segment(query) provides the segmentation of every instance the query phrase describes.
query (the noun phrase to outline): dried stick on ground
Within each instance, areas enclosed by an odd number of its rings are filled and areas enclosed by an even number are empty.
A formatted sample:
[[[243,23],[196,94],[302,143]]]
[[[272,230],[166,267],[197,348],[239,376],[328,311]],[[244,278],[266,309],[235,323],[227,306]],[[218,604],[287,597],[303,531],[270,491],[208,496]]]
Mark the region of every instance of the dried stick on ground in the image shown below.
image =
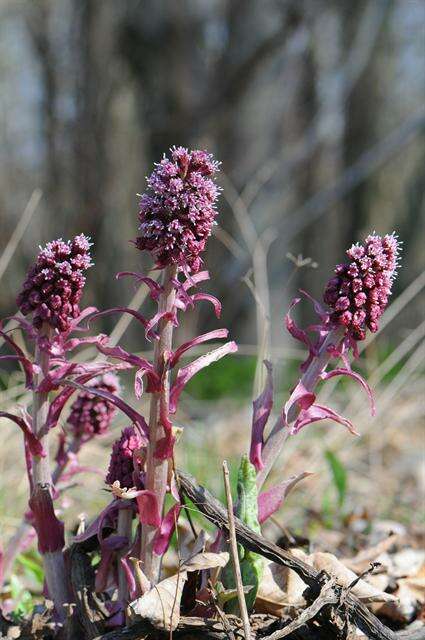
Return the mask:
[[[235,517],[236,540],[246,548],[293,570],[299,575],[309,588],[308,597],[310,603],[319,596],[322,585],[321,580],[321,574],[315,569],[251,530]],[[423,628],[417,631],[396,633],[384,625],[351,593],[345,593],[344,599],[338,598],[337,608],[344,609],[351,623],[363,632],[370,640],[424,640],[425,632]],[[180,471],[178,473],[181,489],[207,519],[221,529],[229,531],[229,524],[225,507],[203,487],[199,486],[191,476]]]
[[[232,498],[229,477],[229,469],[226,461],[223,461],[223,472],[227,506],[227,513],[229,525],[229,536],[230,550],[234,571],[235,580],[240,611],[244,629],[245,639],[250,640],[251,636],[251,631],[245,598],[239,560],[236,537]]]

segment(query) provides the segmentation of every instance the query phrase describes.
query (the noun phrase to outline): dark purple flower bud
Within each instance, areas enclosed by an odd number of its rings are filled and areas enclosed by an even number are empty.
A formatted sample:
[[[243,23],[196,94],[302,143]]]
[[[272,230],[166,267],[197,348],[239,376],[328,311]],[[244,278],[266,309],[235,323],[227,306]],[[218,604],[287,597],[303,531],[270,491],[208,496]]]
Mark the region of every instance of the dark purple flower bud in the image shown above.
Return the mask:
[[[217,213],[215,206],[219,190],[214,181],[214,176],[218,169],[218,164],[211,155],[204,151],[190,151],[181,147],[172,147],[170,159],[166,155],[156,167],[148,179],[148,190],[141,196],[139,216],[141,234],[136,240],[136,245],[139,249],[151,252],[157,264],[161,268],[171,264],[179,265],[193,272],[197,272],[202,264],[200,254],[204,251],[207,239],[211,234]]]
[[[366,335],[366,328],[375,333],[378,329],[378,321],[386,307],[398,264],[399,242],[394,234],[383,236],[374,234],[367,237],[362,245],[355,245],[346,251],[351,263],[337,265],[335,272],[339,275],[329,281],[323,296],[324,300],[331,308],[331,319],[334,324],[347,327],[348,334],[356,340],[363,340]]]
[[[33,324],[36,328],[40,328],[43,322],[47,322],[54,328],[62,332],[68,331],[71,321],[79,315],[80,311],[79,305],[85,280],[83,272],[92,265],[89,250],[91,245],[88,238],[83,235],[78,235],[71,241],[65,242],[60,239],[49,243],[39,252],[35,263],[28,273],[27,277],[17,298],[17,304],[23,315],[33,314]]]
[[[88,440],[98,435],[102,435],[107,431],[116,412],[116,408],[109,402],[103,398],[95,396],[86,392],[81,392],[71,406],[71,410],[67,422],[74,437]],[[119,393],[119,383],[117,377],[113,374],[107,373],[86,384],[91,388],[103,390],[116,395]]]
[[[135,485],[133,478],[134,467],[133,460],[133,455],[142,445],[142,441],[138,432],[134,426],[130,426],[123,430],[120,438],[114,443],[110,460],[109,468],[106,478],[106,483],[111,485],[118,480],[121,487],[130,488]]]

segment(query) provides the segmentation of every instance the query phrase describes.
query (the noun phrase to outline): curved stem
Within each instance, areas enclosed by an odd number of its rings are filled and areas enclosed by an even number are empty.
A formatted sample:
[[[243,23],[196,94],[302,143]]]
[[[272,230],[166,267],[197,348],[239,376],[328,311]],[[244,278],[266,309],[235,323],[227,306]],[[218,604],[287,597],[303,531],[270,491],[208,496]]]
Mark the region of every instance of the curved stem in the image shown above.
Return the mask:
[[[262,486],[281,452],[286,441],[290,435],[289,430],[285,425],[281,414],[279,416],[265,442],[262,452],[262,459],[265,466],[257,473],[257,485],[259,489]],[[341,340],[344,334],[344,328],[339,327],[330,332],[324,341],[317,356],[312,361],[307,369],[301,377],[301,382],[307,391],[313,391],[317,383],[320,374],[326,367],[332,356],[329,350],[330,345],[337,345]],[[288,421],[289,424],[295,421],[299,412],[298,408],[295,404],[288,413]]]

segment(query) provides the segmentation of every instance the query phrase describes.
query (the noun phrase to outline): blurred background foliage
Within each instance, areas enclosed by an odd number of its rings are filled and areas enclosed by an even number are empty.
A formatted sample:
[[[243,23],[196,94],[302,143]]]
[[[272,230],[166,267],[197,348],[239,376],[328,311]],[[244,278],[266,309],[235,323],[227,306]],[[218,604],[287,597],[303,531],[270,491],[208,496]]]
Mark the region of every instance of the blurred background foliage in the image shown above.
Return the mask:
[[[185,426],[185,445],[179,448],[179,462],[220,494],[222,457],[235,461],[247,447],[251,419],[250,398],[258,354],[270,356],[276,366],[276,413],[295,379],[302,353],[284,331],[282,317],[300,286],[319,298],[334,265],[344,259],[344,250],[374,229],[382,234],[396,230],[404,243],[402,266],[380,338],[367,346],[368,358],[358,363],[376,390],[379,414],[372,424],[363,397],[352,385],[339,384],[331,400],[353,419],[363,437],[354,442],[338,427],[311,427],[287,445],[284,465],[275,471],[286,476],[307,468],[318,472],[288,503],[285,518],[294,525],[323,520],[330,523],[361,505],[386,517],[420,520],[418,486],[425,487],[421,424],[425,322],[421,320],[424,280],[424,103],[425,3],[421,0],[86,0],[1,0],[0,11],[0,316],[14,314],[16,293],[40,243],[84,232],[93,238],[95,266],[89,273],[84,303],[103,307],[127,304],[135,292],[131,282],[114,280],[116,271],[150,269],[150,259],[136,251],[131,241],[137,234],[138,194],[145,189],[145,176],[172,144],[206,148],[222,161],[219,221],[204,260],[214,278],[202,288],[220,297],[224,311],[219,325],[207,305],[187,314],[177,334],[177,343],[216,326],[227,326],[240,345],[239,355],[212,365],[189,384],[177,422]],[[18,430],[6,423],[2,427],[9,446],[0,453],[0,510],[7,532],[13,532],[28,497],[24,467],[9,464],[12,451],[20,459],[22,443]],[[68,526],[79,511],[105,505],[102,476],[91,476],[69,494]],[[20,378],[4,368],[0,373],[0,404],[27,403]],[[110,444],[126,421],[120,416],[110,437],[88,446],[82,460],[106,470]],[[137,352],[151,349],[132,322],[121,342]],[[308,303],[295,310],[305,324],[312,318]],[[94,331],[112,329],[119,318],[106,318]],[[133,304],[143,301],[143,291]],[[354,469],[356,481],[348,482]]]
[[[422,0],[148,0],[3,0],[0,6],[0,245],[7,244],[35,187],[44,192],[1,283],[0,313],[13,313],[15,294],[39,243],[84,232],[93,238],[96,267],[90,273],[85,301],[103,307],[125,302],[133,294],[131,284],[114,282],[115,271],[149,266],[129,242],[137,233],[137,194],[144,190],[146,173],[172,144],[208,148],[222,161],[219,227],[210,242],[205,262],[215,278],[208,288],[222,297],[224,322],[236,339],[254,345],[256,304],[241,280],[253,266],[257,293],[272,319],[273,344],[284,344],[281,319],[295,288],[302,286],[319,296],[332,266],[343,258],[344,248],[373,229],[385,233],[395,228],[404,241],[404,261],[396,291],[401,292],[421,271],[423,208],[424,41],[425,5]],[[294,266],[286,257],[287,252],[311,257],[320,267],[302,269],[285,285]],[[395,326],[402,332],[413,325],[418,307],[414,303]],[[209,324],[209,310],[202,310],[201,325]]]

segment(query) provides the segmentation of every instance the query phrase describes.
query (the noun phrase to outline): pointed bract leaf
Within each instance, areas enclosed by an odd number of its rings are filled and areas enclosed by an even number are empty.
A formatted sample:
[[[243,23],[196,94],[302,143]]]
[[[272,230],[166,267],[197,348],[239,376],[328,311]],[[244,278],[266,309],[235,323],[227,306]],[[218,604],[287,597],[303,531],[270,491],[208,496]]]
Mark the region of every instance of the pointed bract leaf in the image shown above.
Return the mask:
[[[181,504],[179,503],[173,505],[164,517],[158,530],[155,535],[153,545],[153,552],[157,555],[162,556],[167,550],[174,532],[181,508]]]
[[[273,389],[272,366],[269,361],[264,360],[264,364],[267,370],[267,375],[264,390],[260,395],[253,403],[252,431],[251,432],[250,462],[254,465],[257,471],[262,469],[264,465],[261,457],[261,453],[263,445],[263,434],[273,406]]]
[[[17,358],[22,365],[25,374],[26,386],[27,388],[31,389],[33,384],[33,380],[34,366],[32,362],[26,356],[22,349],[18,346],[16,342],[4,331],[0,330],[0,334],[8,345],[15,351]]]
[[[116,274],[116,279],[119,279],[123,277],[133,277],[139,282],[141,282],[147,285],[150,291],[150,295],[152,299],[156,301],[163,290],[163,288],[158,282],[151,278],[143,275],[139,273],[130,271],[124,271]]]
[[[214,296],[210,294],[204,293],[197,293],[190,296],[193,303],[204,300],[209,302],[213,305],[215,314],[218,319],[221,315],[222,306],[219,300]]]
[[[176,411],[179,398],[184,387],[191,378],[198,372],[212,363],[217,361],[226,355],[237,351],[237,344],[233,341],[231,341],[218,348],[201,356],[192,362],[179,370],[177,376],[176,380],[171,390],[170,397],[170,412],[173,413]]]
[[[318,421],[326,419],[332,420],[347,427],[350,432],[354,435],[359,435],[351,421],[341,416],[336,412],[328,407],[320,405],[313,405],[306,409],[301,410],[295,422],[291,425],[290,429],[291,435],[298,433],[303,427]]]
[[[376,413],[376,409],[372,391],[369,385],[366,381],[361,375],[350,369],[341,367],[332,370],[328,372],[322,372],[319,377],[323,380],[328,380],[336,376],[346,376],[350,377],[359,383],[366,392],[369,399],[371,410],[371,414],[373,417]]]
[[[184,343],[179,347],[176,350],[171,356],[169,362],[170,369],[172,368],[177,364],[179,360],[186,351],[193,347],[208,341],[215,339],[226,338],[228,335],[228,330],[223,328],[224,329],[219,329],[208,332],[209,333],[202,334],[189,341]]]
[[[308,472],[304,472],[297,475],[292,476],[286,480],[272,487],[258,496],[258,520],[261,525],[264,522],[281,507],[286,497],[299,481],[313,474]]]
[[[7,413],[9,412],[0,411],[0,417],[8,419],[16,423],[22,431],[30,451],[32,455],[45,458],[46,454],[40,441],[33,432],[29,417],[24,416],[20,417],[13,414]]]
[[[136,499],[138,508],[139,519],[141,523],[154,527],[159,527],[161,524],[161,518],[158,506],[157,496],[152,491],[146,490],[137,491],[137,495]]]

